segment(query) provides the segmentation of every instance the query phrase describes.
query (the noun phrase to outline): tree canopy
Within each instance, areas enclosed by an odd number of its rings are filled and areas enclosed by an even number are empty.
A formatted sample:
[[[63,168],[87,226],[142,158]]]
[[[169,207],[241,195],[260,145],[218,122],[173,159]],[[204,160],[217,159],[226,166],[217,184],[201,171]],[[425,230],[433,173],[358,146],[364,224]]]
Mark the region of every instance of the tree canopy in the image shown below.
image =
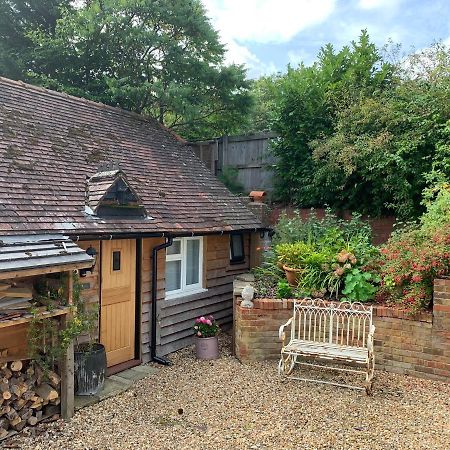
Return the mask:
[[[0,0],[0,8],[7,11],[13,23],[20,23],[0,35],[0,44],[10,58],[0,68],[6,76],[24,79],[44,86],[149,115],[186,137],[193,138],[231,133],[244,122],[251,102],[244,67],[224,64],[225,50],[209,21],[200,0],[90,0],[74,6],[68,1],[38,0],[39,11],[50,4],[53,15],[40,21],[36,16],[34,21],[23,20],[22,1]],[[27,49],[25,57],[14,49],[10,39],[14,34],[17,44],[22,38]],[[16,73],[4,68],[14,66]]]
[[[450,176],[450,86],[450,50],[439,43],[424,52],[394,61],[371,42],[367,33],[363,31],[358,40],[338,51],[328,44],[321,50],[315,63],[309,67],[302,64],[297,68],[288,67],[287,73],[257,81],[265,86],[262,97],[259,90],[252,91],[259,106],[270,105],[271,113],[264,109],[258,113],[279,135],[273,146],[273,151],[278,158],[276,169],[276,194],[279,200],[303,207],[322,207],[326,205],[339,209],[349,209],[373,215],[393,214],[405,219],[418,217],[422,211],[421,194],[432,174],[437,171]]]

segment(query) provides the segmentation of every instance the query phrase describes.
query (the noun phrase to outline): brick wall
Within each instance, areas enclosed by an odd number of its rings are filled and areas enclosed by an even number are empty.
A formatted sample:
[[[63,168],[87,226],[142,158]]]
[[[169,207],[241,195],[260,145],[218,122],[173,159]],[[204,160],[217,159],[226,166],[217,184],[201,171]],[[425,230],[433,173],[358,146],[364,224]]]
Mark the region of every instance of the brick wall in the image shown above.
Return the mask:
[[[409,316],[403,310],[378,306],[374,306],[375,342],[375,354],[378,369],[432,379],[450,382],[450,279],[435,280],[434,304],[433,312],[422,313],[414,317]],[[235,354],[240,361],[274,359],[279,358],[281,346],[278,336],[279,327],[292,316],[293,300],[255,299],[253,309],[240,307],[240,298],[237,296],[235,308]]]

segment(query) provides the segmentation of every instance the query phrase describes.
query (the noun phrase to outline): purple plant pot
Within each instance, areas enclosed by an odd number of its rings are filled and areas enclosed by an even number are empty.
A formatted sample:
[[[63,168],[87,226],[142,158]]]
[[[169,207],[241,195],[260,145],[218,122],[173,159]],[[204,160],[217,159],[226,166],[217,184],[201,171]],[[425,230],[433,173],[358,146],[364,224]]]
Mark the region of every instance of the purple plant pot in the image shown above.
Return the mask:
[[[215,337],[203,338],[195,337],[195,343],[196,353],[197,359],[204,360],[211,360],[219,358],[219,354],[218,337],[214,336]]]

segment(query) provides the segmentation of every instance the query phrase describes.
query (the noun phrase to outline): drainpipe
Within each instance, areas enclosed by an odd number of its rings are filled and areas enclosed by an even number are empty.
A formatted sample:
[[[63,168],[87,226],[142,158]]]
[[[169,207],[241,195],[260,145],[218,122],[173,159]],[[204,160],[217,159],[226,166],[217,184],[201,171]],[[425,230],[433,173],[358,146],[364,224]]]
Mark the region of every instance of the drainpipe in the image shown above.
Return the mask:
[[[162,357],[158,357],[156,354],[156,339],[157,317],[157,270],[158,266],[157,261],[158,251],[166,248],[172,245],[173,241],[173,236],[168,235],[166,242],[162,244],[155,246],[152,250],[152,265],[151,288],[151,298],[152,302],[151,313],[151,329],[150,352],[151,360],[158,363],[165,365],[170,365],[170,361]]]

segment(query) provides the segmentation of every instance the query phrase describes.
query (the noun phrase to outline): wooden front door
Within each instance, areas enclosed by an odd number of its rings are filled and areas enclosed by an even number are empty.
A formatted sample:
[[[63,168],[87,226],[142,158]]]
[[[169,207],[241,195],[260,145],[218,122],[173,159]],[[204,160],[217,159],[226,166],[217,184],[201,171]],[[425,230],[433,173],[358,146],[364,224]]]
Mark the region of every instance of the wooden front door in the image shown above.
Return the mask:
[[[106,347],[107,363],[109,367],[134,359],[135,355],[135,316],[136,250],[136,240],[111,240],[102,242],[101,267],[102,277],[100,322],[101,342]]]

